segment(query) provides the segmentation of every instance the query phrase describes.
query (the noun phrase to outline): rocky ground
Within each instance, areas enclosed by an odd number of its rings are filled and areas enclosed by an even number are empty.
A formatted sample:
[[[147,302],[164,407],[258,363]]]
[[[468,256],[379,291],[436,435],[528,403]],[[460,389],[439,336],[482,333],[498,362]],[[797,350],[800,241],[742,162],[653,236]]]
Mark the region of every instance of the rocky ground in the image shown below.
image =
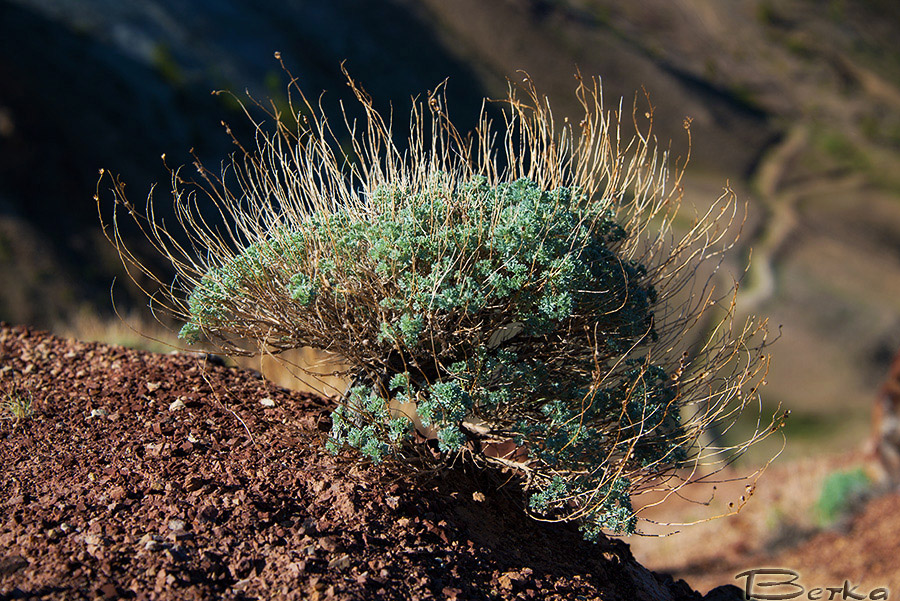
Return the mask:
[[[321,436],[328,427],[328,400],[277,388],[252,372],[226,367],[190,354],[154,354],[58,338],[26,328],[0,327],[0,368],[5,388],[33,398],[33,415],[0,423],[0,599],[531,599],[702,599],[685,583],[647,570],[635,561],[626,543],[612,540],[596,545],[583,541],[574,527],[530,521],[522,512],[512,491],[481,475],[454,470],[415,479],[402,478],[385,467],[360,467],[325,452]],[[721,588],[706,598],[727,598]]]
[[[887,598],[895,598],[900,590],[900,538],[900,494],[874,494],[871,498],[858,504],[853,512],[828,528],[818,528],[776,517],[785,510],[772,503],[771,489],[782,488],[792,497],[783,499],[785,506],[807,503],[808,497],[817,495],[820,487],[801,492],[790,482],[804,466],[803,462],[791,462],[785,465],[773,468],[762,477],[760,488],[770,489],[761,491],[738,516],[716,520],[704,534],[702,524],[695,533],[689,528],[668,540],[643,538],[633,541],[634,555],[647,567],[667,573],[684,580],[693,588],[702,592],[730,583],[744,588],[747,579],[735,577],[751,569],[770,568],[792,571],[799,575],[798,582],[808,592],[815,588],[841,587],[845,580],[865,596],[879,588],[887,588],[892,594]],[[760,517],[768,523],[765,534],[752,524]],[[833,470],[844,462],[844,458],[833,457],[827,460]],[[780,591],[769,592],[788,594],[797,592],[796,588],[783,587]],[[835,599],[857,597],[836,595]]]

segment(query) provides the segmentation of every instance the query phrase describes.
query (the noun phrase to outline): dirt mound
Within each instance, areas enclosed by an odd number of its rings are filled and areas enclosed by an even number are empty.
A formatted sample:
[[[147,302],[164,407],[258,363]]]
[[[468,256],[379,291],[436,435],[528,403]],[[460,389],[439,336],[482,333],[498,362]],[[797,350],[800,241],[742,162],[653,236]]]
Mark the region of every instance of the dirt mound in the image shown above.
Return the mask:
[[[535,522],[525,517],[510,489],[499,489],[482,475],[453,471],[415,480],[402,479],[383,467],[361,469],[325,452],[320,433],[327,426],[328,400],[275,387],[251,372],[225,367],[188,354],[157,355],[91,343],[67,341],[25,328],[0,328],[1,382],[25,384],[34,396],[34,414],[26,420],[0,422],[0,505],[0,599],[302,599],[454,599],[511,598],[700,599],[686,584],[641,568],[624,542],[585,543],[573,527]]]
[[[641,538],[633,540],[633,554],[648,568],[671,574],[701,592],[728,583],[742,587],[747,585],[746,572],[763,568],[789,570],[799,575],[799,582],[808,592],[817,587],[841,587],[845,580],[866,594],[883,586],[896,593],[900,588],[900,538],[900,490],[886,490],[882,484],[873,485],[869,500],[859,500],[832,526],[823,529],[813,513],[824,481],[831,474],[874,468],[870,454],[856,451],[773,465],[761,479],[751,502],[737,515],[686,528],[676,536],[661,539]],[[645,516],[670,521],[692,515],[689,508],[697,502],[669,503],[666,512]],[[686,499],[698,499],[698,492],[688,487],[682,490]],[[798,589],[786,586],[770,594],[795,594]],[[776,582],[786,580],[789,576],[774,575],[769,580]],[[726,495],[722,503],[729,499],[728,484],[719,489]]]
[[[896,537],[900,529],[900,494],[892,493],[872,500],[860,507],[855,515],[833,528],[816,533],[784,532],[785,538],[794,538],[793,544],[767,553],[760,549],[731,547],[722,549],[715,559],[708,557],[688,562],[684,565],[670,568],[673,573],[701,591],[728,582],[742,587],[746,585],[746,577],[736,578],[738,574],[762,568],[773,568],[792,571],[799,575],[798,583],[808,591],[815,588],[834,587],[840,588],[845,581],[859,588],[855,593],[865,595],[877,588],[883,587],[895,592],[900,589],[900,540]],[[776,575],[769,578],[772,582],[785,581],[790,576]],[[778,591],[785,594],[798,591],[793,587],[784,587]]]
[[[838,528],[820,533],[796,548],[785,551],[775,561],[780,565],[789,566],[802,574],[805,581],[840,585],[845,578],[855,584],[889,587],[891,591],[900,590],[900,540],[897,535],[900,530],[900,494],[894,493],[870,501],[847,523]]]

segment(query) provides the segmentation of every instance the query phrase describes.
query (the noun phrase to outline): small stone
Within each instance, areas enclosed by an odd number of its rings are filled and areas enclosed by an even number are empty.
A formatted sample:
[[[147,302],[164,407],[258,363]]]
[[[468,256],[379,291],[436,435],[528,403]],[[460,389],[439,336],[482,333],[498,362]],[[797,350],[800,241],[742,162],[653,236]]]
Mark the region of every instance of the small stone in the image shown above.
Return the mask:
[[[238,591],[242,591],[249,587],[252,581],[249,577],[236,582],[232,587],[233,589]]]
[[[138,544],[142,546],[145,550],[150,551],[157,551],[163,548],[163,545],[159,542],[163,539],[157,535],[147,533],[139,540]]]
[[[329,569],[336,569],[340,570],[349,567],[350,563],[350,559],[349,555],[344,554],[329,561],[328,566]]]
[[[179,542],[193,538],[193,534],[182,529],[178,529],[170,532],[168,536],[169,539],[175,542]]]
[[[186,557],[185,555],[179,547],[175,546],[176,547],[166,547],[164,550],[164,555],[172,561],[176,562],[184,560]],[[174,576],[173,579],[174,582]]]
[[[150,392],[154,392],[158,389],[160,388],[161,384],[162,383],[156,382],[149,382],[145,383],[145,385],[149,393]]]
[[[98,556],[98,552],[101,548],[103,540],[100,536],[93,534],[85,534],[84,540],[86,547],[87,553],[94,556]]]
[[[170,519],[168,522],[168,528],[173,531],[184,530],[185,524],[184,520],[176,519]]]
[[[269,398],[265,398],[260,401],[260,404],[264,406],[265,407],[273,407],[275,406],[275,402],[273,399]]]
[[[336,550],[339,546],[339,542],[333,537],[329,536],[326,536],[319,539],[318,543],[324,550],[328,552],[332,552]]]
[[[23,556],[15,554],[0,558],[0,575],[10,575],[28,566],[30,564]]]
[[[119,598],[118,592],[114,584],[110,583],[107,583],[98,588],[99,597],[100,596],[107,599],[115,599]]]
[[[477,502],[484,502],[486,497],[485,496],[482,492],[474,492],[472,496],[473,500]]]
[[[513,587],[513,582],[518,579],[517,577],[518,575],[511,572],[508,572],[501,575],[499,579],[499,586],[504,590],[511,590]]]
[[[165,569],[161,569],[156,573],[155,584],[155,588],[156,592],[161,592],[165,588],[168,579],[168,575]]]
[[[449,587],[443,587],[442,593],[447,601],[456,601],[458,597],[462,592],[462,590],[457,588]]]
[[[149,444],[145,445],[146,453],[151,457],[158,457],[161,453],[164,443],[160,443],[156,444]]]
[[[89,416],[85,419],[89,419],[107,416],[109,412],[106,409],[100,408],[96,409],[92,409]]]
[[[169,411],[172,412],[181,410],[185,408],[185,404],[180,398],[169,405]]]

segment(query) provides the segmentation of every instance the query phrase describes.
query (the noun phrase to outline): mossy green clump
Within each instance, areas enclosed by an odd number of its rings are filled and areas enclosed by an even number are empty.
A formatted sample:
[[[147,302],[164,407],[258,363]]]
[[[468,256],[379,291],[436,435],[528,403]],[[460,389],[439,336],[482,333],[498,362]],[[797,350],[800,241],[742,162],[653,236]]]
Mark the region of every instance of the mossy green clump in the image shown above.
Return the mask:
[[[862,468],[852,470],[840,471],[830,474],[823,483],[819,498],[815,506],[816,515],[820,523],[824,526],[832,525],[849,512],[855,504],[859,502],[871,488],[872,484],[871,480]]]

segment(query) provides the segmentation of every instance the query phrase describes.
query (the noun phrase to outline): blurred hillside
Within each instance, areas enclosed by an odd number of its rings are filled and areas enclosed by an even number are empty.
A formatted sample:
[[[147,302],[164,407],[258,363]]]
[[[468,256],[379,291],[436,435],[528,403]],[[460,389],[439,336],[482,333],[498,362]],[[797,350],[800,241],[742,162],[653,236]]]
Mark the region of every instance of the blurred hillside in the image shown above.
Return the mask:
[[[117,257],[101,235],[93,197],[99,167],[121,174],[136,201],[158,181],[157,205],[166,206],[168,175],[159,156],[165,152],[170,166],[190,162],[190,148],[211,165],[233,149],[219,121],[238,127],[244,120],[227,97],[210,95],[211,89],[245,90],[283,103],[286,79],[273,55],[277,49],[313,99],[323,90],[326,109],[348,95],[340,71],[341,61],[374,97],[379,108],[405,115],[410,99],[448,79],[449,110],[462,130],[473,126],[483,96],[503,97],[509,79],[527,70],[561,116],[575,113],[573,72],[601,76],[610,108],[623,96],[625,110],[647,93],[655,108],[656,133],[680,157],[685,151],[684,117],[692,118],[693,147],[686,194],[698,207],[719,195],[727,179],[750,205],[747,225],[730,267],[739,278],[752,248],[753,267],[742,283],[744,308],[770,316],[773,329],[783,326],[764,398],[769,409],[782,402],[793,410],[791,441],[835,449],[856,445],[865,434],[869,403],[890,357],[900,343],[900,51],[900,5],[890,0],[633,0],[425,0],[252,2],[248,0],[1,0],[0,5],[0,279],[0,320],[59,328],[79,312],[110,313],[110,281],[117,276],[116,299],[122,309],[147,305],[125,278]]]

